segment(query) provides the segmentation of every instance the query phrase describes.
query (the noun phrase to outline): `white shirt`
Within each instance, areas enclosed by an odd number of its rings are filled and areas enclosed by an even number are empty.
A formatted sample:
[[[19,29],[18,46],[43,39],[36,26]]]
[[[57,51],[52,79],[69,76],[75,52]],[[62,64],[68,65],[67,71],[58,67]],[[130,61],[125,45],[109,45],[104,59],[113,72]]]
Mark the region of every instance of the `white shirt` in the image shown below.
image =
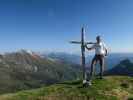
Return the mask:
[[[105,52],[106,48],[106,47],[104,43],[103,42],[97,43],[91,46],[93,47],[90,48],[95,49],[95,54],[100,55],[105,55],[106,51]]]

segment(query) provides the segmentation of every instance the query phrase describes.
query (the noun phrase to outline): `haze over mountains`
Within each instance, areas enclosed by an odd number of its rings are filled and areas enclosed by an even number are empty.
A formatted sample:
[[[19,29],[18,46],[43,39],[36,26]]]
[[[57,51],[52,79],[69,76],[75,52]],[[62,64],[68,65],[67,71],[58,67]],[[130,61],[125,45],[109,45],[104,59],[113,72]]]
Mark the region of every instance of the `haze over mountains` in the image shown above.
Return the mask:
[[[59,61],[57,60],[71,62],[73,63],[80,64],[80,60],[81,62],[80,57],[81,59],[80,55],[76,54],[71,54],[63,52],[52,52],[47,54],[43,53],[42,56],[50,58],[54,60],[55,60]],[[112,53],[108,55],[105,59],[106,70],[110,69],[116,65],[122,60],[126,59],[127,58],[131,60],[132,62],[133,60],[133,53]],[[89,55],[86,57],[86,61],[88,67],[89,66],[93,57],[93,55]]]

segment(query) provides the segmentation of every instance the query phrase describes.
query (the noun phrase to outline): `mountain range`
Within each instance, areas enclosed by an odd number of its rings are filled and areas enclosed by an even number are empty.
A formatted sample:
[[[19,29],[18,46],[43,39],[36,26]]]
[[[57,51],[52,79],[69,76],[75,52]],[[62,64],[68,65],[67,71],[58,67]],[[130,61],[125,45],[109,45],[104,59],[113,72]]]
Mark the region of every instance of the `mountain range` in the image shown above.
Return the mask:
[[[70,63],[58,61],[55,61],[51,59],[42,57],[36,53],[31,51],[23,50],[18,50],[20,51],[9,53],[1,54],[0,57],[0,93],[11,92],[23,89],[36,88],[41,86],[42,85],[47,85],[63,81],[68,80],[72,80],[78,78],[79,78],[81,71],[81,67],[77,64]]]
[[[0,54],[0,94],[6,93],[9,92],[15,92],[20,90],[31,89],[40,87],[52,84],[69,80],[80,79],[81,79],[82,75],[82,69],[80,65],[80,57],[79,55],[63,53],[52,53],[46,54],[42,53],[42,54],[30,51],[31,50],[23,50],[23,49],[18,51],[9,53]],[[127,75],[132,76],[133,74],[133,65],[132,61],[133,57],[132,54],[111,54],[107,57],[106,61],[107,60],[108,69],[107,70],[106,68],[105,75]],[[92,60],[89,60],[94,56],[89,56],[87,57],[88,63]]]

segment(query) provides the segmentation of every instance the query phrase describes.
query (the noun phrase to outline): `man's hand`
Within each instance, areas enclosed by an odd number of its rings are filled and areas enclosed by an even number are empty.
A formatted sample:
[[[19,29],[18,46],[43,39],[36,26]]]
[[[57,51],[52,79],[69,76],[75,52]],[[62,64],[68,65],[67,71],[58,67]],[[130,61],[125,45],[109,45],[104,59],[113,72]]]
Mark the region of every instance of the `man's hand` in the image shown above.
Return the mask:
[[[87,49],[87,43],[86,43],[84,45]]]
[[[106,52],[105,55],[106,57],[108,54],[108,52],[106,48],[105,51]]]

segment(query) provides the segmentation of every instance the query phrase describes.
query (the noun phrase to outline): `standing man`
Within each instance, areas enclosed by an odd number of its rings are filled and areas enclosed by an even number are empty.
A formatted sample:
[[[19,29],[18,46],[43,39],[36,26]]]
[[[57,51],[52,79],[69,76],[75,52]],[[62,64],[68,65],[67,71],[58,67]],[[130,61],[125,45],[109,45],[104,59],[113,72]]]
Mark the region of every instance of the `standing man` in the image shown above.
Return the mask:
[[[86,43],[85,47],[89,50],[93,50],[94,48],[95,52],[95,55],[93,59],[92,58],[91,66],[91,70],[90,74],[89,85],[91,85],[91,80],[93,77],[95,65],[99,60],[100,66],[100,78],[101,80],[103,76],[104,66],[104,57],[107,56],[107,49],[105,45],[102,41],[101,37],[99,36],[97,36],[96,39],[96,43],[95,43],[89,48]]]

